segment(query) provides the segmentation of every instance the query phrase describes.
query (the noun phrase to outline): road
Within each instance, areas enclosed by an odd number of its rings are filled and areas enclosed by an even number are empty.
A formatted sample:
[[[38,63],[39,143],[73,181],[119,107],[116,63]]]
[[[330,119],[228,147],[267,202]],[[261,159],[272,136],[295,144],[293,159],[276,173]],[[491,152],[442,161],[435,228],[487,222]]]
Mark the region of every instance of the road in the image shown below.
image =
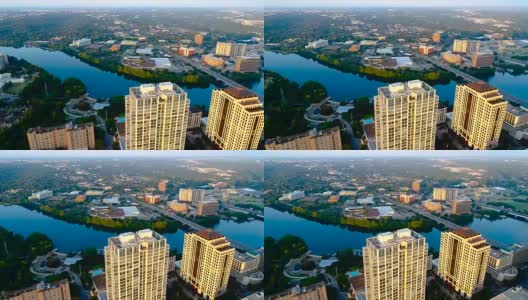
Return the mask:
[[[251,214],[261,219],[264,219],[264,215],[262,214],[255,213],[255,212],[251,210],[238,207],[228,204],[223,203],[222,206],[222,207],[227,209],[230,210],[241,212],[247,214]]]
[[[428,218],[432,220],[445,226],[451,230],[461,228],[461,226],[449,221],[434,215],[421,209],[392,200],[389,201],[396,206],[413,212],[417,214]],[[495,247],[499,248],[503,248],[508,246],[501,242],[489,239],[484,237],[489,244]]]
[[[83,288],[82,282],[78,274],[72,271],[68,268],[67,271],[73,281],[73,283],[79,287],[81,296],[81,300],[88,300],[89,298],[89,292]]]
[[[516,212],[510,209],[503,209],[493,206],[483,204],[479,203],[475,203],[476,206],[487,209],[492,210],[503,213],[510,216],[521,219],[525,221],[528,221],[528,215]]]
[[[464,79],[465,81],[472,82],[482,81],[482,80],[468,74],[450,66],[448,64],[441,62],[435,58],[429,57],[424,56],[423,58],[430,63],[435,65],[448,71],[455,74],[455,75]],[[526,100],[520,98],[516,96],[510,94],[502,90],[500,91],[502,95],[504,99],[508,101],[515,102],[521,104],[525,104]]]
[[[144,207],[154,210],[160,214],[170,218],[179,222],[195,230],[203,230],[208,229],[203,226],[177,215],[159,207],[153,205],[147,206],[141,205]],[[254,248],[247,245],[241,243],[228,237],[226,237],[229,241],[233,247],[245,251],[254,251]]]
[[[181,61],[213,77],[217,80],[224,82],[227,85],[233,87],[242,88],[251,91],[251,93],[255,94],[261,99],[263,99],[263,95],[261,95],[250,89],[246,87],[241,84],[234,81],[214,71],[213,71],[209,68],[188,58],[180,56],[175,56],[174,59],[177,60]]]

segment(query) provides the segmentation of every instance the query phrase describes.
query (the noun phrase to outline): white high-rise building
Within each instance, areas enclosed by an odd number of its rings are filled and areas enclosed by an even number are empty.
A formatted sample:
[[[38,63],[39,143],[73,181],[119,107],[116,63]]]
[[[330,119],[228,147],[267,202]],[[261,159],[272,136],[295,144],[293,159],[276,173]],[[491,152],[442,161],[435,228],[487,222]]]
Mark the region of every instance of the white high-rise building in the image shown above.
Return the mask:
[[[433,150],[435,145],[437,113],[439,98],[434,89],[424,82],[418,80],[415,80],[404,83],[395,83],[378,89],[378,95],[374,97],[375,130],[376,142],[376,149],[381,150]]]
[[[138,87],[134,87],[130,88],[130,93],[125,99],[126,131],[126,150],[183,150],[185,145],[186,133],[187,129],[190,103],[184,90],[178,86],[169,82],[156,84],[144,84]]]
[[[395,232],[390,232],[382,233],[367,239],[366,247],[363,247],[363,254],[365,285],[365,294],[367,300],[416,300],[425,299],[427,265],[428,263],[428,245],[424,237],[417,233],[409,229],[402,229]]]
[[[107,296],[107,300],[121,300],[125,299],[134,300],[166,300],[167,277],[169,262],[169,246],[165,238],[161,235],[149,229],[145,229],[134,233],[123,233],[116,237],[109,238],[108,245],[104,248]]]

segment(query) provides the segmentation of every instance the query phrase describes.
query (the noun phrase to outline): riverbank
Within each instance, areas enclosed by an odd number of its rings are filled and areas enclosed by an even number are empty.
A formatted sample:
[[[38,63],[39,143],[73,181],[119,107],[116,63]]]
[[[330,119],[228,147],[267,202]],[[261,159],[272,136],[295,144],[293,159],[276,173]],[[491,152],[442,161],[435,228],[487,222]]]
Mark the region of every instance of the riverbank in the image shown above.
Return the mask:
[[[159,233],[174,233],[184,226],[177,221],[163,218],[159,218],[152,220],[139,220],[130,218],[122,219],[109,219],[83,215],[85,212],[73,212],[58,208],[31,202],[22,202],[22,203],[17,204],[27,209],[36,211],[50,217],[54,218],[73,224],[85,225],[85,226],[99,230],[114,233],[118,233],[136,231],[143,229],[151,229]]]
[[[176,83],[185,87],[192,87],[207,88],[211,84],[217,83],[213,77],[199,71],[177,74],[165,70],[161,71],[153,71],[138,69],[122,65],[123,64],[108,61],[101,57],[93,56],[85,52],[79,52],[70,48],[59,49],[60,51],[68,55],[76,58],[90,65],[99,69],[121,75],[130,80],[134,80],[144,83],[171,82]]]
[[[350,229],[364,233],[377,233],[397,230],[403,228],[408,228],[420,232],[429,232],[436,226],[435,222],[422,217],[415,217],[405,220],[396,220],[388,218],[382,219],[362,219],[340,216],[325,214],[321,214],[314,210],[307,209],[297,206],[291,206],[278,203],[274,203],[268,206],[283,212],[288,212],[305,219],[315,221],[322,224],[331,225],[343,226]]]

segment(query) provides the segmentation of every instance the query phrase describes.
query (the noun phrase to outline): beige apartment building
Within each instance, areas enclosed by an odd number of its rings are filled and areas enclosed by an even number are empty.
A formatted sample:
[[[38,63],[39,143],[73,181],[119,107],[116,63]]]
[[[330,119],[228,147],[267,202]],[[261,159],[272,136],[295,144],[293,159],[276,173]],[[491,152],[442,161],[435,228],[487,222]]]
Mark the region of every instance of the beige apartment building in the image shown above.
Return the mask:
[[[409,229],[402,229],[395,232],[390,232],[382,233],[367,239],[366,247],[363,247],[363,256],[365,283],[365,294],[367,300],[416,300],[425,299],[426,283],[426,276],[428,260],[428,245],[424,237]]]
[[[528,109],[525,108],[521,106],[521,107],[514,106],[508,103],[506,110],[504,122],[508,124],[510,126],[515,128],[528,124]]]
[[[221,90],[214,90],[212,94],[208,119],[206,129],[207,136],[223,150],[256,150],[260,141],[264,128],[264,113],[263,106],[258,97],[247,90],[242,88],[228,88]]]
[[[41,127],[31,128],[27,131],[27,136],[29,144],[31,150],[53,150],[57,149],[74,150],[91,150],[95,148],[94,124],[90,122],[89,123],[79,124],[75,125],[71,123],[59,126],[42,128]]]
[[[265,141],[265,150],[342,150],[341,136],[339,127],[335,127],[321,130],[313,129],[300,134],[290,136],[273,138]]]
[[[485,150],[493,148],[497,146],[505,117],[507,104],[499,90],[482,81],[461,85],[457,85],[456,89],[453,114],[451,125],[455,133],[456,133],[467,142],[469,146],[479,150]]]
[[[184,242],[181,269],[181,277],[189,284],[196,288],[199,294],[212,300],[223,294],[226,291],[234,256],[235,250],[227,239],[223,236],[211,230],[202,230],[196,232],[186,233],[184,237]]]
[[[109,243],[104,249],[106,278],[107,300],[120,300],[124,299],[137,300],[166,300],[167,278],[169,259],[169,246],[165,238],[161,235],[149,229],[145,229],[134,233],[123,233],[116,237],[109,238]]]
[[[198,128],[201,126],[202,111],[196,108],[192,107],[190,107],[189,113],[188,124],[187,128],[189,129]]]
[[[438,266],[438,275],[447,283],[453,287],[455,291],[468,298],[483,288],[484,280],[491,247],[481,235],[467,227],[464,227],[450,231],[441,233],[441,238],[439,259]]]
[[[270,296],[270,300],[328,300],[328,298],[326,290],[326,286],[324,282],[321,282],[305,287],[296,286],[284,292],[274,295]]]
[[[205,199],[205,190],[199,189],[180,189],[179,192],[179,198],[178,198],[180,202],[190,202],[195,203],[206,200]]]
[[[433,150],[435,145],[436,128],[437,120],[437,111],[439,98],[434,89],[426,83],[418,80],[415,80],[404,83],[395,83],[378,89],[378,94],[374,99],[376,146],[376,150]]]
[[[433,200],[440,201],[451,201],[457,199],[458,190],[453,188],[434,188],[433,191]]]
[[[239,43],[225,42],[218,42],[216,45],[215,54],[218,56],[233,57],[233,58],[241,56],[245,56],[247,48],[246,44]]]
[[[128,96],[125,97],[126,133],[126,150],[183,150],[185,145],[186,133],[188,124],[189,110],[190,103],[184,90],[175,84],[168,82],[156,84],[143,84],[138,87],[132,87]]]
[[[239,72],[258,72],[261,66],[261,62],[260,57],[256,56],[240,56],[236,58],[235,62],[234,71]]]
[[[463,214],[467,214],[471,213],[472,209],[472,201],[469,199],[453,199],[455,200],[451,200],[450,205],[451,203],[451,213],[456,215]]]
[[[218,213],[218,208],[219,206],[218,201],[214,200],[209,200],[211,201],[200,201],[196,203],[197,210],[196,212],[198,216],[206,216],[217,215]]]
[[[5,294],[0,293],[0,299],[11,300],[70,300],[71,296],[69,287],[69,283],[67,279],[63,279],[63,280],[51,283],[46,283],[42,282],[28,288],[12,292]]]

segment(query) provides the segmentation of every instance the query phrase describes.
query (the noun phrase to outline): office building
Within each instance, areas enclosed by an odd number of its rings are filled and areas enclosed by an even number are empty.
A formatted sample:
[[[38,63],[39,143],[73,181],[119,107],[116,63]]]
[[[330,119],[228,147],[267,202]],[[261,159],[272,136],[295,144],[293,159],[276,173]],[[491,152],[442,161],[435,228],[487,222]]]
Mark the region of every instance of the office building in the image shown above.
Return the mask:
[[[167,185],[169,181],[167,180],[159,180],[158,183],[158,191],[165,193],[167,190]]]
[[[423,55],[429,55],[433,53],[434,52],[434,48],[433,46],[421,45],[419,47],[419,53]]]
[[[194,107],[190,107],[189,111],[188,124],[187,129],[190,129],[199,128],[201,125],[202,111]]]
[[[184,242],[180,275],[185,281],[196,289],[199,294],[212,300],[223,294],[226,291],[234,256],[235,250],[227,239],[223,236],[211,230],[203,230],[195,232],[186,233],[184,237]]]
[[[404,83],[395,83],[378,89],[378,95],[374,97],[375,130],[377,150],[433,150],[435,144],[437,113],[439,98],[433,88],[424,82],[417,80]]]
[[[447,107],[439,107],[437,110],[437,125],[439,125],[445,123],[446,123],[447,119]]]
[[[57,149],[72,150],[91,150],[95,149],[95,145],[94,124],[90,122],[89,123],[79,124],[75,124],[69,123],[64,125],[52,127],[47,127],[43,128],[39,127],[35,128],[31,128],[27,131],[27,135],[29,146],[31,150],[53,150]]]
[[[480,41],[464,40],[455,39],[453,43],[453,52],[456,53],[466,54],[470,55],[471,54],[479,51],[480,47]]]
[[[517,107],[512,105],[509,103],[507,104],[504,122],[510,126],[514,128],[515,128],[528,124],[528,109],[525,108],[521,106]]]
[[[400,202],[407,204],[412,204],[416,199],[415,200],[415,195],[405,194],[401,194],[399,198],[400,200]]]
[[[260,255],[256,255],[252,253],[248,252],[241,252],[235,251],[232,267],[232,271],[241,274],[246,274],[257,270],[261,259]]]
[[[179,192],[179,201],[182,202],[188,202],[197,203],[205,200],[205,190],[199,189],[180,189]]]
[[[472,201],[468,199],[455,199],[450,201],[451,207],[451,213],[456,215],[457,214],[467,214],[471,213],[472,207]]]
[[[218,201],[214,200],[209,200],[211,201],[201,201],[197,202],[196,207],[197,205],[197,215],[200,216],[206,216],[217,215],[218,213]]]
[[[440,43],[441,41],[441,33],[439,32],[434,32],[432,36],[432,39],[434,43]]]
[[[235,62],[234,71],[239,72],[247,73],[248,72],[258,72],[261,66],[261,62],[260,57],[256,56],[240,56],[236,58]]]
[[[244,56],[246,55],[247,46],[246,44],[238,43],[233,43],[231,47],[230,57],[233,58]]]
[[[187,129],[190,104],[185,91],[178,86],[169,82],[156,84],[144,84],[138,87],[134,87],[130,88],[130,94],[125,98],[126,132],[126,150],[183,150],[185,145],[186,133]]]
[[[202,61],[206,64],[212,67],[219,68],[223,68],[225,64],[225,60],[212,54],[202,55]]]
[[[461,65],[463,62],[463,58],[459,55],[449,51],[447,51],[441,53],[441,58],[446,62],[450,64],[452,64]]]
[[[451,125],[453,130],[468,143],[469,146],[479,150],[485,150],[497,147],[506,112],[507,102],[503,100],[502,94],[495,88],[482,81],[461,85],[457,85],[456,89],[453,114]]]
[[[196,49],[191,47],[180,47],[178,51],[178,55],[188,57],[192,56],[196,54]]]
[[[224,150],[256,150],[260,141],[264,126],[264,113],[263,106],[258,97],[247,90],[242,88],[228,88],[221,90],[213,90],[206,130],[207,136],[220,148]]]
[[[428,245],[424,237],[409,229],[402,229],[395,232],[388,232],[379,234],[366,240],[366,245],[363,249],[363,259],[365,283],[365,294],[367,300],[416,300],[425,299],[426,283],[426,277],[428,258]]]
[[[32,195],[27,199],[32,200],[43,200],[49,198],[53,196],[53,191],[49,190],[43,190],[38,192],[32,193]]]
[[[494,62],[494,56],[493,52],[473,52],[471,56],[471,66],[476,68],[487,67],[492,67]]]
[[[160,202],[161,197],[160,195],[146,194],[144,198],[145,202],[149,204],[156,204]]]
[[[441,233],[440,253],[438,263],[438,275],[458,293],[465,297],[470,298],[475,293],[483,288],[484,280],[491,247],[481,235],[467,227],[465,227]]]
[[[290,136],[273,138],[265,141],[265,150],[342,150],[342,145],[340,131],[339,127],[336,126],[331,128],[319,130],[315,128],[300,134]]]
[[[304,287],[296,286],[283,292],[273,295],[268,298],[271,300],[328,300],[327,292],[326,290],[326,286],[324,282],[321,282]]]
[[[458,190],[453,188],[434,188],[433,191],[433,200],[440,201],[451,201],[457,199]]]
[[[114,300],[131,299],[136,300],[143,299],[162,300],[166,299],[167,279],[169,256],[169,246],[165,238],[161,235],[149,229],[145,229],[134,233],[123,233],[116,237],[109,238],[108,245],[104,249],[106,280],[107,300]]]
[[[419,193],[421,189],[421,186],[422,180],[416,180],[412,182],[411,187],[411,188],[414,192]]]
[[[200,47],[203,43],[204,37],[202,34],[198,33],[197,32],[194,36],[194,40],[195,44],[199,45]]]

